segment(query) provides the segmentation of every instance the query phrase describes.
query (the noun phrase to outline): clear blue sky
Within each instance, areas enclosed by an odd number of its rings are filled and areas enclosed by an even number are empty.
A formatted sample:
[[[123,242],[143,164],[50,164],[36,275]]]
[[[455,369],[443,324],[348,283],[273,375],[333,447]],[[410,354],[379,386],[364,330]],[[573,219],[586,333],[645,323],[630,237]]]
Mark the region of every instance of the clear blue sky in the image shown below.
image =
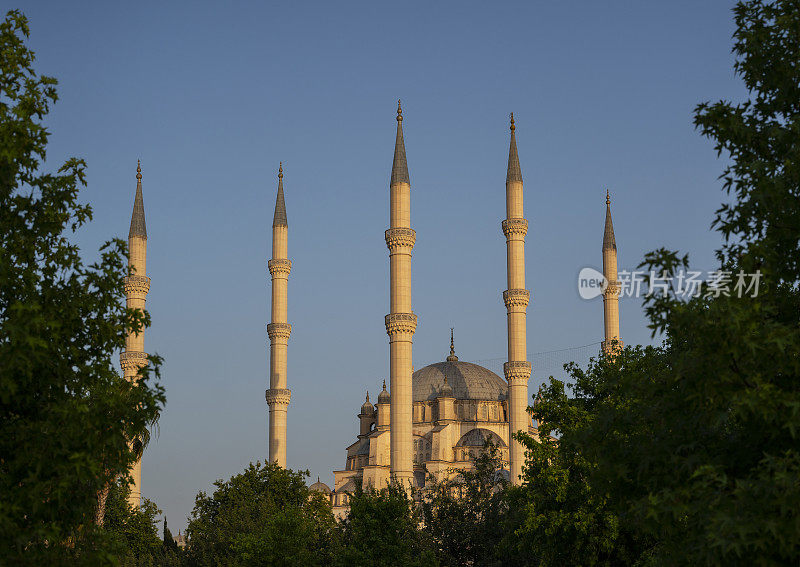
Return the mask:
[[[530,354],[595,343],[602,339],[602,304],[580,300],[575,281],[580,267],[600,264],[606,186],[611,189],[621,268],[633,268],[647,251],[663,245],[689,252],[696,267],[711,270],[718,237],[708,227],[722,196],[717,178],[724,165],[691,125],[693,107],[700,101],[742,97],[745,91],[731,70],[732,2],[302,2],[46,2],[24,1],[39,71],[59,78],[61,99],[48,119],[52,134],[47,166],[54,168],[70,155],[87,159],[89,185],[83,197],[95,207],[95,221],[76,236],[89,257],[109,236],[126,236],[134,197],[136,159],[141,157],[152,285],[147,304],[154,322],[146,337],[146,350],[163,354],[167,405],[143,466],[144,493],[165,511],[174,530],[184,528],[197,492],[266,456],[268,269],[278,161],[284,162],[292,267],[288,317],[294,328],[289,348],[289,467],[307,469],[330,484],[358,430],[356,416],[367,387],[374,396],[388,371],[388,341],[382,320],[388,309],[388,255],[382,235],[388,224],[388,182],[393,151],[396,100],[403,98],[405,138],[412,185],[412,223],[418,234],[413,264],[413,306],[420,319],[413,357],[417,368],[446,356],[450,326],[456,327],[456,349],[462,360],[501,360],[505,355],[505,241],[501,232],[508,139],[507,113],[514,110],[526,194],[528,286],[534,294],[527,321]],[[651,342],[638,300],[621,301],[622,337],[627,344]],[[546,366],[530,386],[534,392]]]

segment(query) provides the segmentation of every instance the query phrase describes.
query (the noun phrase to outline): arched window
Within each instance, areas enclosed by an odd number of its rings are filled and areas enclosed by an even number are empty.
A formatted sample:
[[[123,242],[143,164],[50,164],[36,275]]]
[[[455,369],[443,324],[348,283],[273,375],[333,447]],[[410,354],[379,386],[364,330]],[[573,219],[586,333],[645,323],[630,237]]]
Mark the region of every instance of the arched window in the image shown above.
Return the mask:
[[[429,440],[423,437],[418,436],[414,436],[413,443],[413,459],[414,463],[420,464],[424,462],[425,460],[430,458],[431,448]]]

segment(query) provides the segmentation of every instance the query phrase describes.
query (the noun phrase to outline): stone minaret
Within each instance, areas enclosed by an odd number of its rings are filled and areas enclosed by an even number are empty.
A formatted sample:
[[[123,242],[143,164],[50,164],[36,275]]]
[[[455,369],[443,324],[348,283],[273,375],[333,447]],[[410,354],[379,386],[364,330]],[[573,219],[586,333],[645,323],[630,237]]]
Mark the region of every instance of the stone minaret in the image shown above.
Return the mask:
[[[283,190],[282,162],[279,167],[277,195],[273,222],[272,259],[267,262],[272,281],[271,323],[266,326],[270,342],[270,387],[266,392],[266,398],[269,408],[269,460],[285,468],[286,464],[286,434],[287,410],[291,397],[291,391],[287,387],[287,348],[292,326],[287,323],[287,299],[288,277],[291,270],[291,262],[287,256],[288,227]]]
[[[618,281],[617,251],[610,208],[610,195],[607,189],[606,206],[607,204],[602,252],[603,260],[603,273],[608,283],[607,287],[603,294],[605,339],[602,344],[603,351],[609,352],[622,348],[623,344],[620,339],[619,326],[619,301],[620,285]],[[616,346],[612,345],[612,341],[617,341]]]
[[[402,128],[402,109],[398,100],[396,142],[390,182],[390,227],[384,234],[390,257],[390,312],[385,318],[386,329],[390,339],[390,390],[391,394],[390,413],[390,472],[394,479],[409,488],[413,481],[412,441],[412,342],[418,319],[411,309],[411,256],[415,241],[415,231],[410,228],[410,184]]]
[[[527,432],[531,421],[527,413],[528,393],[528,383],[531,373],[531,363],[527,361],[526,312],[531,293],[525,288],[525,239],[529,222],[524,218],[523,195],[523,185],[515,137],[515,126],[512,112],[510,128],[511,133],[506,185],[506,204],[507,216],[501,225],[507,241],[507,277],[508,289],[502,293],[507,310],[508,336],[508,361],[504,365],[504,373],[509,385],[509,395],[508,402],[510,435],[520,431]],[[510,470],[511,482],[519,485],[524,463],[524,447],[517,441],[510,438]]]
[[[142,177],[140,163],[137,161],[137,183],[134,203],[129,232],[129,275],[124,278],[124,288],[127,308],[144,310],[146,299],[150,286],[150,278],[146,276],[147,237],[141,181]],[[125,351],[119,356],[125,380],[137,381],[139,369],[147,364],[147,355],[144,351],[144,328],[137,333],[129,332],[126,338]],[[138,509],[141,498],[141,460],[138,460],[131,469],[131,474],[133,481],[129,498],[130,505]]]

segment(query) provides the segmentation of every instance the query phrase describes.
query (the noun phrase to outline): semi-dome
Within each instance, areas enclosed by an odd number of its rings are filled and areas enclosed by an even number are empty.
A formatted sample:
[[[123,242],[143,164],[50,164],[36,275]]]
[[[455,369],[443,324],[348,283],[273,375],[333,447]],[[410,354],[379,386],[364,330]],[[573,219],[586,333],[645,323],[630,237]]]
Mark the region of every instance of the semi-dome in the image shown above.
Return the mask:
[[[493,372],[480,365],[454,360],[429,365],[415,372],[412,377],[413,402],[434,400],[444,385],[446,375],[448,385],[452,389],[454,398],[459,399],[490,400],[502,401],[506,399],[508,394],[508,387],[506,381]]]

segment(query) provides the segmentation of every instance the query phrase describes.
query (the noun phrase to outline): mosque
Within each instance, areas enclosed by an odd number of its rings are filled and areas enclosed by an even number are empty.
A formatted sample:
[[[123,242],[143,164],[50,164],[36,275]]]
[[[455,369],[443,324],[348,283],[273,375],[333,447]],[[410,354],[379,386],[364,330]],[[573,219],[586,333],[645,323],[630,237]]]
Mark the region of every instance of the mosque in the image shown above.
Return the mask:
[[[384,237],[390,256],[390,312],[384,319],[390,346],[389,367],[390,385],[384,384],[374,406],[367,397],[358,414],[359,425],[356,440],[347,447],[344,469],[334,471],[334,489],[319,481],[309,488],[328,495],[337,517],[347,513],[349,495],[359,483],[379,488],[394,480],[408,487],[423,488],[431,474],[436,480],[471,467],[488,440],[497,446],[510,482],[519,484],[524,462],[524,447],[511,436],[519,430],[537,436],[537,430],[527,410],[529,399],[528,383],[532,368],[527,358],[526,313],[531,294],[525,287],[525,241],[528,225],[523,209],[523,183],[515,136],[515,122],[511,114],[509,154],[506,181],[506,218],[501,224],[507,247],[507,289],[501,293],[507,311],[508,333],[508,355],[503,378],[479,365],[460,360],[456,354],[451,330],[450,352],[445,360],[414,371],[412,364],[413,337],[418,319],[411,306],[411,257],[417,234],[411,227],[411,188],[403,136],[403,114],[398,100],[395,149],[389,185],[390,221]],[[287,411],[292,398],[287,379],[287,347],[292,328],[287,319],[287,290],[292,264],[288,256],[288,228],[281,163],[278,174],[278,185],[272,229],[272,257],[267,264],[271,279],[271,320],[267,327],[270,344],[269,388],[265,392],[269,411],[269,460],[286,467]],[[137,185],[129,236],[131,274],[124,283],[128,307],[144,309],[151,279],[146,276],[147,237],[141,186],[141,168],[137,167]],[[602,250],[603,270],[607,285],[603,293],[605,338],[601,347],[607,351],[620,347],[618,302],[617,255],[609,201],[607,194],[605,225]],[[126,378],[134,381],[139,367],[147,362],[143,331],[129,336],[120,360]],[[131,503],[138,506],[141,490],[141,463],[134,465]]]
[[[417,318],[411,306],[411,257],[417,234],[411,227],[411,189],[403,135],[403,114],[398,101],[396,139],[389,185],[390,221],[384,236],[390,258],[390,313],[384,317],[390,346],[389,366],[390,384],[388,391],[385,382],[374,406],[367,397],[358,414],[359,426],[355,442],[347,447],[344,469],[334,471],[334,489],[317,480],[310,488],[328,495],[337,517],[347,513],[349,495],[359,484],[381,488],[393,479],[404,485],[423,489],[430,475],[438,481],[460,469],[470,468],[488,440],[498,447],[510,482],[519,484],[524,462],[524,448],[511,434],[522,430],[536,436],[538,431],[527,411],[529,400],[528,383],[532,368],[527,358],[526,313],[531,294],[525,287],[525,241],[528,225],[523,209],[523,183],[515,136],[515,122],[511,114],[509,154],[506,181],[506,218],[501,225],[507,244],[507,289],[502,292],[508,320],[508,355],[503,378],[480,365],[458,360],[451,335],[450,353],[444,361],[413,371],[412,350]],[[269,410],[269,460],[286,466],[286,415],[291,396],[286,376],[287,345],[291,330],[286,311],[286,295],[291,264],[287,256],[288,227],[281,166],[279,170],[273,229],[272,257],[268,265],[272,280],[272,317],[268,329],[270,341],[270,388],[265,392]],[[604,274],[608,283],[604,293],[605,338],[603,349],[619,347],[617,256],[609,200],[607,194],[603,257]]]

